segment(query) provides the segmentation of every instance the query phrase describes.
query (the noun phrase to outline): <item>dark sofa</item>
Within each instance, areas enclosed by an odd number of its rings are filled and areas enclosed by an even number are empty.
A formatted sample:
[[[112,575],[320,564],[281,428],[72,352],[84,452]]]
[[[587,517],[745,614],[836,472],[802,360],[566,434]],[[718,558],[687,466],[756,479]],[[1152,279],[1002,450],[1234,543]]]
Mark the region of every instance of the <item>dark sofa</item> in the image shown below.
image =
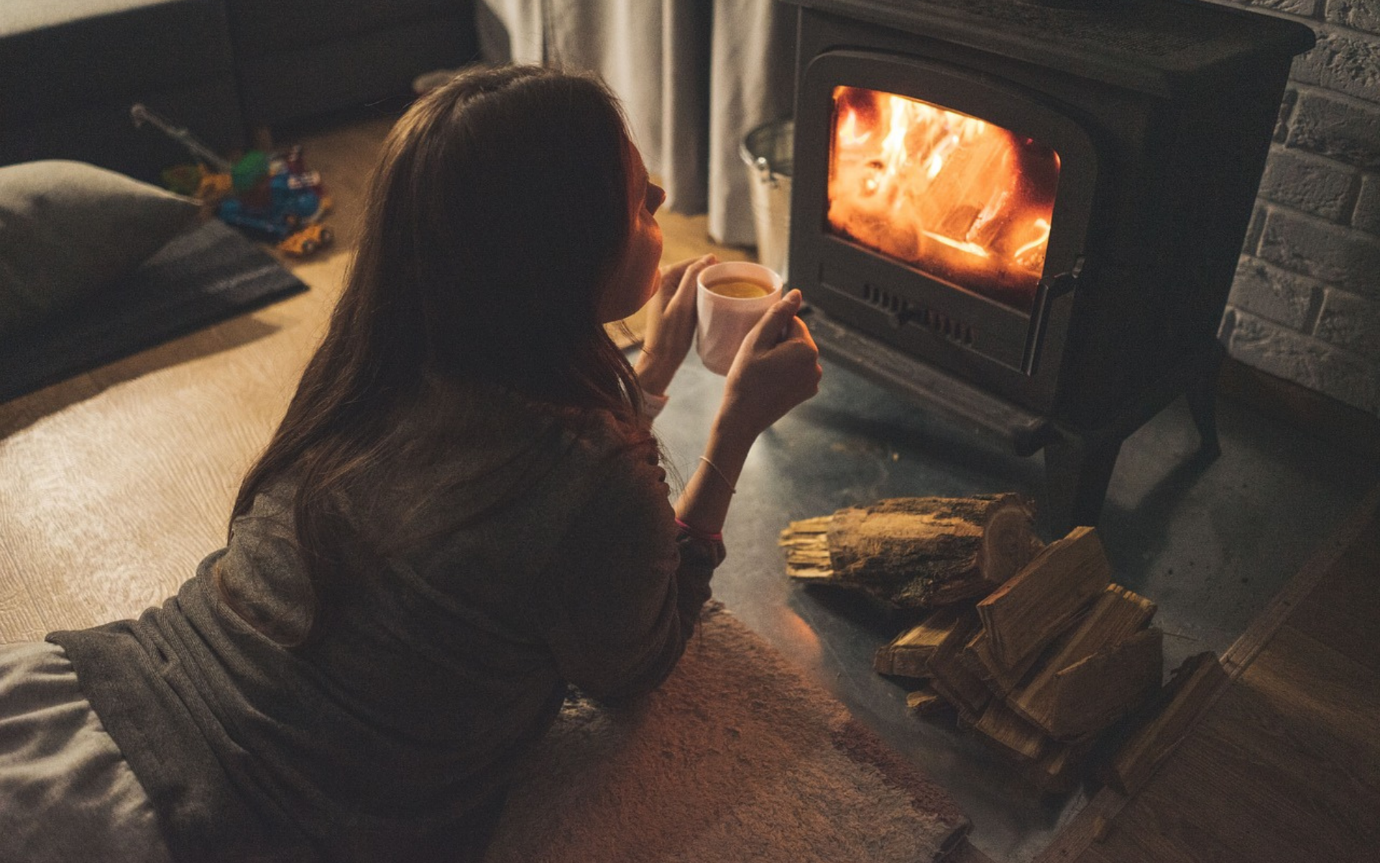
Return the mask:
[[[5,0],[0,22],[0,164],[57,158],[88,162],[153,182],[163,167],[190,160],[182,146],[149,128],[135,128],[129,118],[129,107],[138,101],[190,131],[221,153],[229,154],[264,136],[253,134],[285,123],[406,93],[414,76],[433,69],[458,66],[476,56],[471,0]]]

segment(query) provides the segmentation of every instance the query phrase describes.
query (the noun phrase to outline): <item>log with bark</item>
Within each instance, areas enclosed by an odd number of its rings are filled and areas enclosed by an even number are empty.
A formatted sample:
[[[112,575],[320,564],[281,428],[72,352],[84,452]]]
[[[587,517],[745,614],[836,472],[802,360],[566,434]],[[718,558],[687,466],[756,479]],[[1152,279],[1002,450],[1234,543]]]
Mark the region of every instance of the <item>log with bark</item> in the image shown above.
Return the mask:
[[[901,610],[930,609],[985,595],[1002,585],[1043,548],[1034,532],[1032,504],[1016,493],[958,498],[923,497],[886,499],[873,505],[840,509],[831,515],[793,522],[781,535],[780,543],[787,551],[787,574],[798,581],[855,588]]]

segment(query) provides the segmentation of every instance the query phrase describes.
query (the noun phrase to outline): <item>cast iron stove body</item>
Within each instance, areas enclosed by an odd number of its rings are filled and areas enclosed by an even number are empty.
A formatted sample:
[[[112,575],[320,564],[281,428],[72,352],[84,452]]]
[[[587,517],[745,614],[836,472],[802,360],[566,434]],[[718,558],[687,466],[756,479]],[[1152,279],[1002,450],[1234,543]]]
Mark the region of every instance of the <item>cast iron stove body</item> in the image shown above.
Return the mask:
[[[789,0],[800,6],[789,273],[809,304],[809,322],[825,356],[1010,441],[1020,456],[1045,449],[1046,493],[1040,506],[1053,530],[1096,523],[1122,440],[1176,397],[1186,393],[1206,449],[1216,452],[1212,397],[1222,352],[1216,336],[1245,236],[1292,58],[1313,44],[1313,32],[1303,25],[1238,9],[1181,0],[1127,0],[1078,9],[1004,0]]]

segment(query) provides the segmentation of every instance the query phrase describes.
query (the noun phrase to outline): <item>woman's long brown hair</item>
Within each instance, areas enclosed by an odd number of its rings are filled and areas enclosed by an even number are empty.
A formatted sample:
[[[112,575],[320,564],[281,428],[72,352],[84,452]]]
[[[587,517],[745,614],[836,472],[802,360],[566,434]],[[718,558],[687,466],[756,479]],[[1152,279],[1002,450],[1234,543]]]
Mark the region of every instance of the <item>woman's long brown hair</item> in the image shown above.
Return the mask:
[[[610,410],[630,429],[639,427],[640,397],[631,368],[599,321],[600,301],[630,235],[629,148],[625,122],[614,97],[595,78],[532,67],[471,70],[420,99],[393,128],[371,181],[357,254],[323,341],[309,362],[281,424],[239,489],[230,521],[249,512],[257,495],[276,479],[290,476],[295,485],[295,532],[315,597],[312,628],[317,624],[345,529],[329,493],[378,460],[380,443],[427,376],[489,384],[576,415],[598,408]]]

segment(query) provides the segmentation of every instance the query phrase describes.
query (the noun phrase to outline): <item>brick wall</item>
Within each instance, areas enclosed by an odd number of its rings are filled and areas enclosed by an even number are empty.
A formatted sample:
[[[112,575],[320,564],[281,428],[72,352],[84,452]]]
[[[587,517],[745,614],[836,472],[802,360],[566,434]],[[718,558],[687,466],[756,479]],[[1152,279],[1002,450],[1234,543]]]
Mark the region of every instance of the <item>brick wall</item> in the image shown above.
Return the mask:
[[[1376,415],[1380,415],[1380,0],[1219,0],[1306,22],[1317,32],[1317,46],[1296,59],[1221,331],[1231,356],[1263,371],[1295,382]]]

